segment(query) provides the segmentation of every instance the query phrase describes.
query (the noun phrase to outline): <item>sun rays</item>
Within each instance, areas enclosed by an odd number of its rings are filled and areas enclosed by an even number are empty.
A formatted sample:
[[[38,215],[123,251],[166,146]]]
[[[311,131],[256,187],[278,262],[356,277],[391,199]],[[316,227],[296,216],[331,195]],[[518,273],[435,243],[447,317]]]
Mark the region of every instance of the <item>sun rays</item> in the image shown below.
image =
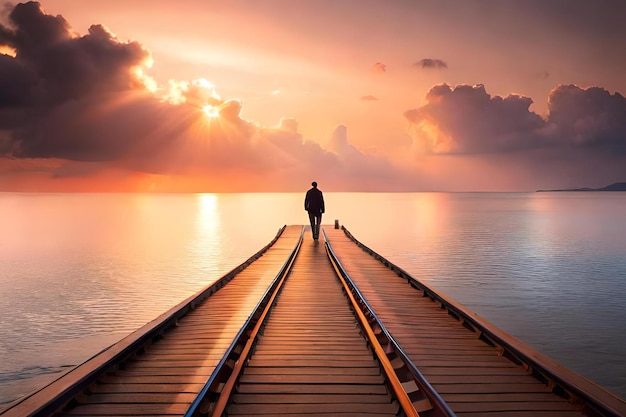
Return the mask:
[[[219,108],[215,106],[211,105],[206,105],[202,107],[202,110],[207,117],[211,119],[219,117]]]

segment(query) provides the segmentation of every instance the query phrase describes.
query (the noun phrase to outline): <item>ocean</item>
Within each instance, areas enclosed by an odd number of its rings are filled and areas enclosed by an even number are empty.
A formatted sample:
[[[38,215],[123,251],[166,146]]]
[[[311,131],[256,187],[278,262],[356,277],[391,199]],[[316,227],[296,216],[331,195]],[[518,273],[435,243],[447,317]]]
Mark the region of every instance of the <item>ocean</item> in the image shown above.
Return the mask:
[[[283,225],[308,223],[301,193],[200,194],[74,194],[0,193],[0,406],[33,391],[81,363],[217,279],[267,244]],[[322,222],[330,228],[336,219],[358,239],[430,286],[443,292],[523,342],[624,398],[626,393],[626,192],[560,192],[556,193],[324,193],[327,209]]]

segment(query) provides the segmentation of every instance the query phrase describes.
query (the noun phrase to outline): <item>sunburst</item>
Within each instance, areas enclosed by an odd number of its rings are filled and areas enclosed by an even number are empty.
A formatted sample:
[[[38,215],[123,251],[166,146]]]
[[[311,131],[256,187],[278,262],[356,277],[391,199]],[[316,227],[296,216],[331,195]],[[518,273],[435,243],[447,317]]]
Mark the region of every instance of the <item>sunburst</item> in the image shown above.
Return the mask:
[[[206,116],[210,118],[215,118],[219,117],[219,108],[215,106],[209,105],[205,105],[202,109]]]

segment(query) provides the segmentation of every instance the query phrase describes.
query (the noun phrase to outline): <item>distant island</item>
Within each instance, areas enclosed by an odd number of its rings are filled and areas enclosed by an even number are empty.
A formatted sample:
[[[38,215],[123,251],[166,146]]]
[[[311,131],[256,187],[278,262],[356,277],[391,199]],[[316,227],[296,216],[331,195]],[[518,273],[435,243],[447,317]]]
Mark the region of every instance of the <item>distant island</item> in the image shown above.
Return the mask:
[[[619,182],[600,188],[586,188],[566,189],[544,190],[537,190],[537,192],[584,192],[607,191],[626,191],[626,182]]]

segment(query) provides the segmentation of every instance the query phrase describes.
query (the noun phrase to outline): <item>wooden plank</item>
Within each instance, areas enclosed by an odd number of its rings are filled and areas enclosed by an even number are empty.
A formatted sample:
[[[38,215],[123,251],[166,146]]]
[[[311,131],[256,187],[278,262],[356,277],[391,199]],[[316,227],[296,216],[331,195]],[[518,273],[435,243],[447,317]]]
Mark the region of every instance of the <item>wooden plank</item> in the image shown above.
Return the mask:
[[[531,411],[537,414],[547,411],[556,412],[577,412],[582,415],[581,410],[577,410],[566,402],[559,402],[555,401],[545,402],[533,400],[519,402],[508,401],[500,402],[472,402],[450,403],[450,406],[455,408],[460,413],[470,412],[475,413],[479,412],[484,413],[497,413],[509,411],[522,411],[524,412]]]
[[[198,393],[178,392],[133,392],[131,389],[124,392],[108,393],[95,392],[89,395],[89,404],[106,404],[110,405],[131,404],[129,405],[150,404],[154,406],[160,404],[166,408],[175,403],[190,404],[196,397]]]
[[[489,383],[500,384],[505,383],[528,384],[537,384],[537,380],[526,378],[526,375],[513,374],[495,375],[491,374],[485,375],[434,375],[428,374],[428,381],[432,384],[440,384],[449,383],[453,384],[458,383],[465,383],[472,384]]]
[[[195,375],[193,376],[189,375],[155,376],[149,375],[131,376],[125,375],[121,377],[108,375],[99,380],[101,384],[121,384],[119,383],[127,384],[153,384],[158,385],[179,384],[184,382],[190,384],[195,384],[193,383],[203,384],[206,380],[206,376],[202,375]]]
[[[441,367],[431,366],[427,364],[418,364],[417,365],[422,373],[429,378],[435,375],[444,376],[448,375],[453,376],[464,375],[468,375],[472,376],[477,375],[492,375],[496,376],[501,375],[513,375],[523,377],[530,383],[537,383],[536,379],[528,376],[529,375],[519,368],[512,367],[500,368],[479,368],[471,366]]]
[[[286,367],[261,367],[251,368],[249,367],[244,370],[243,376],[276,374],[287,375],[308,375],[325,374],[338,376],[339,375],[360,375],[381,376],[381,370],[373,367],[362,368],[364,367],[354,368],[347,367],[343,368],[308,368]]]
[[[292,374],[279,373],[270,375],[243,375],[240,380],[241,384],[261,384],[268,383],[279,384],[283,383],[300,384],[326,384],[330,385],[343,384],[361,385],[378,384],[383,384],[385,381],[382,375],[374,375],[368,376],[351,374],[351,375],[334,374],[327,371],[328,368],[318,369],[319,374],[315,374],[307,373],[307,369],[298,368],[302,372],[296,375]]]
[[[315,358],[301,358],[291,359],[287,358],[267,359],[258,359],[254,358],[250,360],[248,366],[253,367],[275,367],[282,366],[305,367],[320,367],[320,366],[329,368],[360,367],[365,367],[378,368],[378,365],[370,360],[350,360],[330,358],[323,358],[325,359]]]
[[[369,413],[384,414],[388,416],[396,416],[399,408],[398,404],[394,402],[386,404],[337,404],[317,403],[295,404],[234,404],[229,407],[228,411],[229,415],[240,415],[244,414],[251,415],[269,415],[273,416],[291,413],[302,416],[317,413],[329,415],[342,415],[349,413],[360,415],[369,415]]]
[[[135,393],[197,393],[202,389],[203,383],[167,383],[165,384],[160,381],[157,383],[130,383],[126,380],[123,385],[114,383],[101,383],[91,387],[92,392],[97,393],[126,393],[130,392]]]
[[[435,389],[442,395],[449,393],[468,393],[470,394],[477,393],[499,395],[505,393],[549,393],[550,391],[547,387],[539,383],[513,384],[453,384],[448,383],[444,384],[434,384]],[[554,396],[555,401],[562,401],[559,396]]]
[[[280,350],[273,349],[271,353],[266,353],[264,348],[263,353],[256,352],[254,356],[255,361],[270,361],[280,359],[303,360],[316,360],[322,357],[325,358],[332,356],[331,360],[340,362],[347,361],[370,361],[372,355],[368,352],[337,352],[333,350],[325,349],[318,349],[307,352],[298,351]]]
[[[188,404],[180,404],[176,403],[165,406],[161,404],[141,403],[143,404],[87,404],[64,413],[64,415],[73,416],[158,416],[183,416],[188,407]]]
[[[317,404],[324,405],[343,404],[351,406],[361,407],[365,405],[377,405],[382,404],[389,405],[392,401],[391,397],[387,391],[382,394],[378,394],[368,393],[360,387],[355,388],[361,388],[359,394],[353,394],[311,393],[303,394],[295,392],[266,394],[260,394],[242,393],[234,395],[233,402],[234,405],[247,404],[253,404],[257,406],[261,406],[266,404],[279,405],[295,404],[300,405]]]
[[[515,393],[504,393],[494,394],[492,393],[482,394],[469,393],[453,394],[446,395],[451,403],[490,402],[542,402],[557,402],[561,404],[563,403],[551,393],[535,393],[513,392]]]

